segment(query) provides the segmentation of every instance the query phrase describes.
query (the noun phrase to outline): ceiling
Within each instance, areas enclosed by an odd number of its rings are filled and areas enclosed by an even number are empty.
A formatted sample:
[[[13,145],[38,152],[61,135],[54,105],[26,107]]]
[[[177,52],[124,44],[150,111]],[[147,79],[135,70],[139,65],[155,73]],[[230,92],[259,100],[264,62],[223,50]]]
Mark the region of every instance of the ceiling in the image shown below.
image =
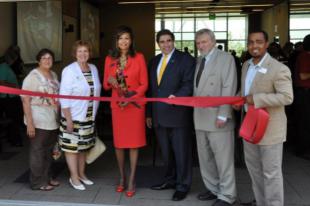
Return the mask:
[[[98,5],[113,4],[125,5],[126,4],[136,5],[143,4],[155,4],[156,14],[181,14],[204,13],[241,13],[248,14],[257,12],[261,12],[283,2],[287,0],[87,0],[90,2],[94,3]],[[290,0],[290,9],[293,11],[310,11],[310,0]]]

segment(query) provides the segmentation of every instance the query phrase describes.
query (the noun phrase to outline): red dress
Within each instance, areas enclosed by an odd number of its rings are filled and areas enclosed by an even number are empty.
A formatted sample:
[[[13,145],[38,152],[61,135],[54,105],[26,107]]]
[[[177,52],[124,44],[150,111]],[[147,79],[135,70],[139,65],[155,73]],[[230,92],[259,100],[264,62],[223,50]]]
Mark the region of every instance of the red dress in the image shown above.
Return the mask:
[[[137,108],[132,104],[128,104],[125,108],[120,108],[116,102],[111,102],[112,116],[113,134],[114,146],[117,148],[138,148],[146,145],[145,128],[145,103],[137,103],[142,108]],[[145,93],[148,87],[148,80],[147,69],[144,57],[141,53],[135,53],[137,54],[133,57],[128,56],[127,63],[124,70],[124,74],[126,77],[126,81],[129,91],[134,91],[137,93],[132,97],[145,97]],[[104,74],[104,78],[103,82],[105,91],[112,89],[112,97],[118,97],[117,89],[111,88],[111,84],[108,84],[108,79],[110,76],[115,77],[117,68],[117,60],[112,58],[111,56],[107,56],[105,62]]]

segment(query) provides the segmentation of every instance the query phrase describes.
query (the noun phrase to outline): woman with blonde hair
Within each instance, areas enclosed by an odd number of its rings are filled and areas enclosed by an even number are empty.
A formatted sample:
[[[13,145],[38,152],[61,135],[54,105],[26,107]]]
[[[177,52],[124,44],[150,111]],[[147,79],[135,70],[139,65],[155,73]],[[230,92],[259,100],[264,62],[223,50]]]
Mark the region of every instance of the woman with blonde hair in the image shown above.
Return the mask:
[[[60,139],[59,141],[62,151],[64,151],[70,174],[69,182],[74,189],[81,190],[85,190],[85,185],[92,185],[95,183],[88,179],[85,173],[85,152],[94,146],[95,142],[95,119],[99,103],[98,101],[95,101],[60,99],[62,115],[60,123]],[[60,95],[87,96],[91,97],[96,96],[100,96],[101,85],[100,83],[97,69],[95,65],[87,63],[91,56],[91,47],[88,42],[79,40],[73,45],[73,56],[77,60],[63,69],[60,90]]]

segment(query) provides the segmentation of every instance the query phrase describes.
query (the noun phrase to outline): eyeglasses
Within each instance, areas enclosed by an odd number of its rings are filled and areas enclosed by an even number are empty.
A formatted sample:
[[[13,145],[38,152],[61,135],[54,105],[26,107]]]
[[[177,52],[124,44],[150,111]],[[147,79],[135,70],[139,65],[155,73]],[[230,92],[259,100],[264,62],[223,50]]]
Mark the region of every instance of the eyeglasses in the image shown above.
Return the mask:
[[[45,61],[48,60],[53,60],[53,58],[51,57],[41,57],[40,61],[41,60]]]

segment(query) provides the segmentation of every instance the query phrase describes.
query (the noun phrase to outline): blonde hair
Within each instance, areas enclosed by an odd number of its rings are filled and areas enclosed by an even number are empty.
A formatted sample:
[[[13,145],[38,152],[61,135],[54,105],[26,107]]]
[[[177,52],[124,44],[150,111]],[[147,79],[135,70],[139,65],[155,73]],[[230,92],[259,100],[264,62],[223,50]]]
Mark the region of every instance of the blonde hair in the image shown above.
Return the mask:
[[[86,47],[88,49],[90,58],[92,57],[92,48],[91,44],[87,41],[81,40],[76,41],[73,45],[72,50],[72,55],[75,59],[76,57],[77,49],[80,47]]]

